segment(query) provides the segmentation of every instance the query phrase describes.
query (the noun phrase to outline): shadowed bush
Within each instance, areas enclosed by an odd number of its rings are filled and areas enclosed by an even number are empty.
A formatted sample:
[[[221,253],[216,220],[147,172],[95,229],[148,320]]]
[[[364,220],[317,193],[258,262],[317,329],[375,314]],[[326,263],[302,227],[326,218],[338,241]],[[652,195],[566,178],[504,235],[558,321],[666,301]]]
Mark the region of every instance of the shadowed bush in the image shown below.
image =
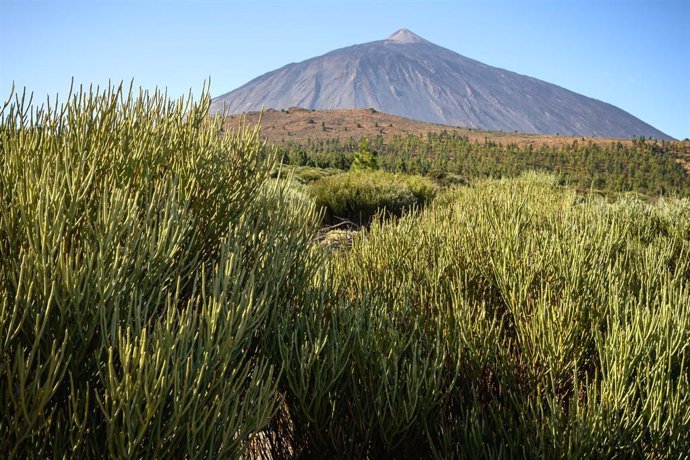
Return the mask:
[[[315,201],[317,206],[326,210],[326,220],[331,222],[338,218],[347,219],[362,225],[368,225],[377,213],[383,211],[388,215],[401,216],[403,212],[414,207],[422,207],[431,202],[437,193],[437,187],[429,180],[423,177],[394,174],[378,171],[368,172],[358,171],[345,173],[323,178],[315,182],[309,187],[309,191]]]

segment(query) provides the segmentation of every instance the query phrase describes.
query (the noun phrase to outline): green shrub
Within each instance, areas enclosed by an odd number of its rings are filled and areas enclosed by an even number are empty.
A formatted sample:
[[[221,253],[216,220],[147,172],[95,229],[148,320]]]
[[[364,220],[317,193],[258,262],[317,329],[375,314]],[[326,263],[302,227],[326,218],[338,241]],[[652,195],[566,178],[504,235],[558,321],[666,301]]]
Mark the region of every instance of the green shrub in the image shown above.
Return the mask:
[[[542,458],[681,457],[690,451],[690,247],[685,222],[676,219],[687,214],[687,200],[669,200],[656,204],[625,201],[610,203],[596,197],[582,198],[550,176],[529,174],[516,179],[484,181],[454,191],[419,215],[408,215],[389,223],[376,222],[347,250],[330,257],[320,296],[279,323],[280,356],[285,365],[282,385],[290,415],[291,436],[300,455],[329,455],[350,458],[484,458],[513,457]]]
[[[378,151],[370,149],[368,139],[364,138],[361,143],[358,150],[354,154],[352,163],[350,169],[352,171],[372,171],[378,169]]]
[[[326,219],[331,222],[336,218],[348,219],[359,224],[369,224],[374,216],[379,212],[385,211],[386,215],[400,216],[405,211],[415,207],[423,207],[432,201],[437,192],[436,186],[429,180],[423,177],[386,173],[381,171],[369,172],[358,171],[345,173],[321,179],[315,182],[309,187],[309,191],[314,198],[317,206],[326,209]]]
[[[264,354],[259,345],[275,315],[284,314],[288,304],[301,296],[302,284],[310,279],[318,261],[308,256],[316,212],[305,201],[291,198],[283,187],[265,185],[274,163],[260,142],[257,129],[219,137],[220,121],[206,120],[210,100],[206,93],[198,105],[188,100],[169,102],[159,93],[128,93],[120,88],[93,93],[76,92],[62,108],[32,109],[20,96],[4,105],[0,114],[0,428],[0,453],[10,458],[201,458],[236,457],[245,452],[250,438],[268,423],[279,404],[276,376],[280,370]]]

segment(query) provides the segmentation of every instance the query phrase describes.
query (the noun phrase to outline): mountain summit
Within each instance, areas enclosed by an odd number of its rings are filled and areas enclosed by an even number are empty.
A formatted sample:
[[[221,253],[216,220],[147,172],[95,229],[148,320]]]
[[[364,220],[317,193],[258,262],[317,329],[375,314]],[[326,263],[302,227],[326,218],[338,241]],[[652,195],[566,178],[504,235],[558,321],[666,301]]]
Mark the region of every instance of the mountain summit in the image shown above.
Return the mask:
[[[389,41],[393,41],[399,43],[429,43],[429,42],[407,29],[404,28],[397,31],[391,35],[386,39]]]
[[[576,93],[547,82],[481,63],[434,44],[406,29],[400,29],[386,39],[334,50],[321,56],[288,65],[267,73],[230,92],[212,100],[211,113],[217,113],[225,109],[229,114],[272,108],[283,109],[296,106],[312,109],[373,108],[380,111],[423,121],[491,130],[515,131],[530,133],[626,138],[641,136],[663,139],[672,139],[667,135],[617,107]]]

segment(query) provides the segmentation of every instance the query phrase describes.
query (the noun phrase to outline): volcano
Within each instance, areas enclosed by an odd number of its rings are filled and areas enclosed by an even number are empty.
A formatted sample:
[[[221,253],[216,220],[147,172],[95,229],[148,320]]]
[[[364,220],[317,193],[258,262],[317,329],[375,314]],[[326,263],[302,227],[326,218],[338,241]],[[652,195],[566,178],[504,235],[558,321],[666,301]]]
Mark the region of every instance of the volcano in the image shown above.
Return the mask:
[[[233,114],[272,108],[279,109],[298,107],[309,109],[332,109],[371,108],[387,113],[427,122],[497,131],[617,138],[648,137],[664,140],[671,137],[619,108],[541,80],[484,64],[432,43],[406,29],[400,29],[386,39],[342,48],[298,63],[292,63],[257,77],[239,88],[212,99],[211,112]]]

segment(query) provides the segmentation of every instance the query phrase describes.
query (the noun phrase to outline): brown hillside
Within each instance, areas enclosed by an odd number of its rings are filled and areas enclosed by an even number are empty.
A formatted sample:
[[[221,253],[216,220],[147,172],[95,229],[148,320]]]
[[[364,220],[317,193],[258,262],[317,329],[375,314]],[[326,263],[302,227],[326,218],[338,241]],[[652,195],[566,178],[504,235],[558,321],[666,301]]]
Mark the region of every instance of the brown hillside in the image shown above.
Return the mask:
[[[414,134],[418,135],[430,132],[450,131],[466,136],[472,141],[482,142],[488,140],[502,144],[513,143],[521,145],[531,144],[536,145],[557,145],[569,143],[583,138],[566,136],[513,133],[488,131],[421,122],[402,117],[379,112],[372,109],[310,110],[299,108],[291,108],[287,110],[269,109],[263,112],[250,112],[239,115],[230,116],[226,119],[225,129],[237,128],[243,122],[251,126],[261,122],[262,133],[269,143],[282,144],[291,143],[302,143],[309,139],[336,138],[346,139],[351,137],[356,139],[373,138],[382,134],[385,143],[389,137],[397,135]],[[591,140],[598,143],[621,142],[629,144],[630,140],[593,138]]]

